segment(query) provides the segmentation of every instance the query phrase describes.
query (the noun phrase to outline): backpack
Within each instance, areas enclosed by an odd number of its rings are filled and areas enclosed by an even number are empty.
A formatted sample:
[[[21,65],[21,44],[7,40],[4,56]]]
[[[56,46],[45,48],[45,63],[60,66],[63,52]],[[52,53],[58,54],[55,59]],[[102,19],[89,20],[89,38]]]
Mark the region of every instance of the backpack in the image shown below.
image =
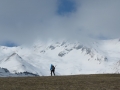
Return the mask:
[[[52,64],[52,70],[56,69],[55,68]]]

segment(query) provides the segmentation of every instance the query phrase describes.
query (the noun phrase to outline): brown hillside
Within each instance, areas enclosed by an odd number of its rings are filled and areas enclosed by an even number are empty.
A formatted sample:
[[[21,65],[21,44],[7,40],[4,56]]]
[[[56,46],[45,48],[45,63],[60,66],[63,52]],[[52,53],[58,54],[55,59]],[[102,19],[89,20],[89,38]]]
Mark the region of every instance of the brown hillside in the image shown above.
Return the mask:
[[[0,78],[0,90],[120,90],[120,74],[105,74],[101,75],[82,75],[66,76],[60,76],[44,77],[14,77]]]

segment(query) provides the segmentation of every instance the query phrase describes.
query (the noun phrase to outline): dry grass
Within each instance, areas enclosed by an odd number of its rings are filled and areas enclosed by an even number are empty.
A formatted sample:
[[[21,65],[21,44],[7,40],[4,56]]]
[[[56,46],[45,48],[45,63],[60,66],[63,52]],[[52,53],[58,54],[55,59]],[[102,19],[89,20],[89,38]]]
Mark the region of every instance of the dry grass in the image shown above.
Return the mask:
[[[82,75],[66,76],[60,76],[44,77],[14,77],[0,78],[0,90],[120,90],[120,75],[118,74],[104,74],[102,75]]]

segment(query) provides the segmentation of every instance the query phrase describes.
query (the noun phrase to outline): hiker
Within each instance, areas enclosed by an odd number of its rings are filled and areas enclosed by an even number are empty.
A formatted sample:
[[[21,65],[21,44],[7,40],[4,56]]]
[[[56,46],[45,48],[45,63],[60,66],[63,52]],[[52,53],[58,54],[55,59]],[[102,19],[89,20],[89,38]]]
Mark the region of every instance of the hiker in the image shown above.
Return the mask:
[[[50,69],[51,73],[51,77],[53,72],[54,76],[55,76],[55,69],[54,65],[51,64]]]

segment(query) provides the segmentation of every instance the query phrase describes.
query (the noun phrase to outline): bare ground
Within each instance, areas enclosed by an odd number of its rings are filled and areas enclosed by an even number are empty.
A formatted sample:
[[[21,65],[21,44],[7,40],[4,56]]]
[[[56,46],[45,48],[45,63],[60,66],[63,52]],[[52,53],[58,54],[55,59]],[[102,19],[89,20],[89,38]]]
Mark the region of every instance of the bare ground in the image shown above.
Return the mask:
[[[0,78],[0,90],[120,90],[120,74],[105,74],[97,75],[99,74],[94,74],[92,75],[81,75],[65,76],[54,76],[50,77],[52,76],[44,77],[46,76],[40,77],[10,77]]]

